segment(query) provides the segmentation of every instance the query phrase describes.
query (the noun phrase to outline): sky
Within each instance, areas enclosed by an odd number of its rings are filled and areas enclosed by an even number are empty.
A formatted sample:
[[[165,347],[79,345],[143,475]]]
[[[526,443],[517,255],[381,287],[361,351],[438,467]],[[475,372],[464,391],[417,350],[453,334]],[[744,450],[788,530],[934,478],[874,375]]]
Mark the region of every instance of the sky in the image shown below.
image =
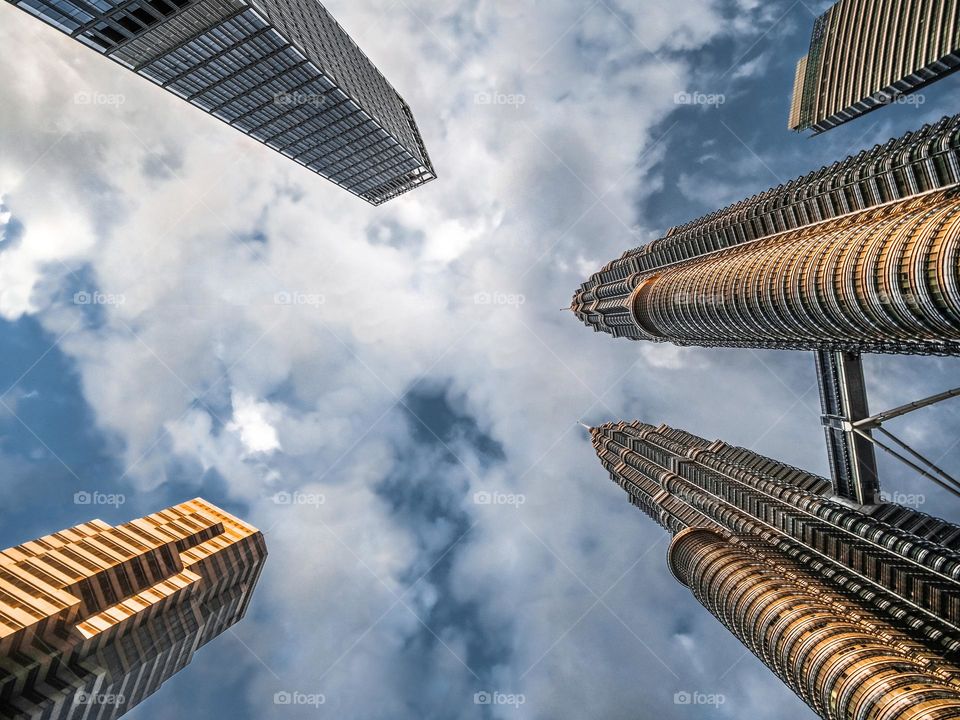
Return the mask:
[[[668,536],[631,505],[602,469],[578,420],[662,422],[824,474],[827,467],[812,357],[804,352],[688,349],[614,339],[583,327],[566,309],[577,286],[609,260],[679,224],[956,111],[960,74],[922,91],[921,101],[887,108],[813,139],[786,130],[795,61],[805,53],[813,21],[830,3],[745,0],[514,0],[332,0],[324,3],[411,105],[440,179],[381,207],[372,207],[3,2],[0,11],[0,547],[13,545],[96,517],[117,524],[199,495],[263,529],[270,555],[246,619],[199,651],[192,664],[126,716],[132,720],[188,718],[528,719],[637,718],[809,720],[815,716],[672,578],[665,564]],[[865,361],[873,409],[886,409],[957,385],[956,359],[869,356]],[[960,472],[956,401],[925,410],[890,425],[949,471]],[[960,523],[960,502],[882,457],[883,487],[931,513]],[[277,704],[284,692],[302,703]]]

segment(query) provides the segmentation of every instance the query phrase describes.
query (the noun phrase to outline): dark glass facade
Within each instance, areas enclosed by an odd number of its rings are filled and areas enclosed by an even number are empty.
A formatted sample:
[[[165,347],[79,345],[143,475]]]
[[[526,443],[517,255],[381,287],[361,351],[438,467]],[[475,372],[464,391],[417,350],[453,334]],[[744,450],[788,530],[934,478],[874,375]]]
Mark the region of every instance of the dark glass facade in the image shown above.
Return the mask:
[[[436,178],[409,106],[321,4],[315,0],[109,0],[9,0],[94,49],[376,206]]]

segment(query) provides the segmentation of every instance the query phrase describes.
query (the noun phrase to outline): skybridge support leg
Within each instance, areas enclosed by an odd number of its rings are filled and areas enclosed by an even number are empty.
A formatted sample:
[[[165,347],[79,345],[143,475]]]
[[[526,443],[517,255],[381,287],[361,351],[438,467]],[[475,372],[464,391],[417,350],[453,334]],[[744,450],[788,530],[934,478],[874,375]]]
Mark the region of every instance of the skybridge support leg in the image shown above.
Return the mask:
[[[816,358],[824,425],[835,494],[859,505],[872,505],[878,501],[880,487],[878,478],[876,454],[867,428],[857,432],[853,429],[856,423],[870,417],[861,357],[859,354],[835,351],[816,351]]]

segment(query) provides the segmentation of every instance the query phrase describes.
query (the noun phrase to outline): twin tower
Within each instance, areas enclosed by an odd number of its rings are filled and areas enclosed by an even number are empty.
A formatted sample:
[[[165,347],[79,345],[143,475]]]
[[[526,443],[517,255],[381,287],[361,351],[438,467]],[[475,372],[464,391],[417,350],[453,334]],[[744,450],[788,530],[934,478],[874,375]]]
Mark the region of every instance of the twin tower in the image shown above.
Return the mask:
[[[675,536],[667,560],[674,575],[693,595],[818,714],[828,720],[937,720],[960,717],[960,528],[912,509],[881,502],[874,447],[882,447],[949,490],[958,490],[954,479],[881,426],[885,420],[960,393],[954,390],[875,417],[868,410],[859,353],[960,355],[960,114],[886,143],[678,228],[608,264],[582,285],[573,298],[572,311],[593,330],[635,340],[713,347],[773,348],[816,351],[832,475],[832,482],[746,450],[663,426],[621,422],[590,429],[593,445],[604,467],[640,509]]]

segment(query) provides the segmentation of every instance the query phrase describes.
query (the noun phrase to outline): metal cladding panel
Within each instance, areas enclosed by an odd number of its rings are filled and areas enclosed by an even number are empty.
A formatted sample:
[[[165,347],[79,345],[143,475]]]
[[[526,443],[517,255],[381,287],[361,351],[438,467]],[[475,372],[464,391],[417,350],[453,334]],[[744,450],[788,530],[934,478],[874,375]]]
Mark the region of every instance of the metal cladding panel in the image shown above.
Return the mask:
[[[214,27],[248,7],[242,0],[199,0],[177,15],[159,26],[151,29],[111,53],[112,57],[129,66],[137,69],[181,44]]]

